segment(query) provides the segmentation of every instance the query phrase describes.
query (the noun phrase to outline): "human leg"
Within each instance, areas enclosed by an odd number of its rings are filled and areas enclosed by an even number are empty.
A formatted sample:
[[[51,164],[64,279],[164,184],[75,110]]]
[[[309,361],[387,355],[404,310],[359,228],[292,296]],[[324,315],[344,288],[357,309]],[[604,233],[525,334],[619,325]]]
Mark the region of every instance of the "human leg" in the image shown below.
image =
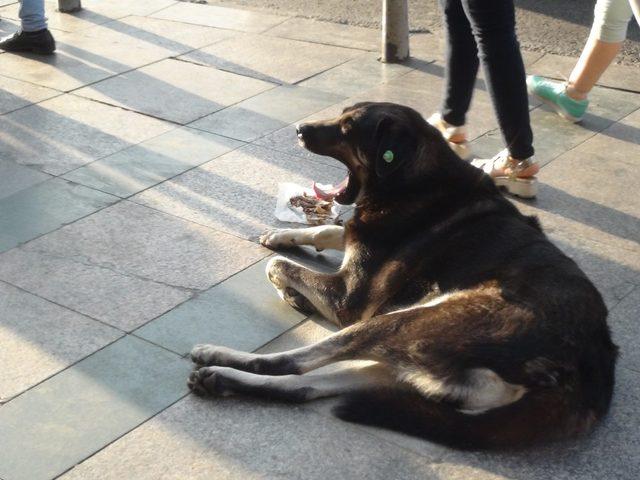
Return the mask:
[[[471,27],[462,7],[462,0],[439,0],[443,11],[446,41],[446,51],[445,88],[442,109],[442,119],[452,126],[461,126],[465,124],[466,114],[470,105],[479,64],[477,56],[476,44],[471,31]]]
[[[19,17],[21,21],[23,32],[34,32],[47,29],[47,23],[45,13],[44,0],[21,0],[19,12]]]
[[[582,119],[588,107],[588,94],[615,58],[619,51],[625,38],[629,21],[632,16],[632,5],[637,8],[637,0],[624,0],[598,0],[594,10],[594,21],[590,35],[578,61],[571,74],[567,83],[556,82],[537,76],[528,76],[527,82],[530,93],[549,104],[565,119],[576,122]]]
[[[56,48],[54,39],[47,27],[46,18],[44,12],[44,0],[21,0],[19,14],[21,21],[21,29],[17,32],[4,38],[0,39],[0,50],[4,50],[10,52],[28,52],[40,54],[50,54],[54,52]]]
[[[477,57],[477,50],[470,26],[462,8],[461,0],[440,0],[444,20],[446,41],[444,92],[441,110],[429,117],[427,121],[433,126],[439,130],[454,152],[464,159],[468,159],[471,155],[467,140],[465,123],[466,115],[470,105],[479,64]]]
[[[524,65],[515,31],[515,12],[513,0],[462,0],[462,5],[469,22],[478,48],[480,60],[487,82],[488,90],[492,98],[501,131],[511,157],[520,160],[528,159],[533,156],[533,137],[530,124]]]
[[[577,100],[585,99],[590,91],[617,55],[626,36],[629,21],[633,15],[629,0],[598,0],[594,10],[594,21],[589,38],[582,53],[569,78],[567,89],[567,94]]]

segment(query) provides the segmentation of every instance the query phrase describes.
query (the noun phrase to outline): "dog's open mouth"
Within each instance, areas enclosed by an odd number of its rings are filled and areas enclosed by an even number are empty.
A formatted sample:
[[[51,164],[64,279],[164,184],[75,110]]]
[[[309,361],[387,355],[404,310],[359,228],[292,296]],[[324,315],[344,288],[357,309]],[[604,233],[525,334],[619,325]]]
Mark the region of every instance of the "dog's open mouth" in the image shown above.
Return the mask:
[[[331,185],[327,186],[323,185],[321,186],[315,182],[313,184],[313,189],[317,197],[323,200],[328,201],[335,200],[338,204],[347,205],[354,203],[355,200],[359,191],[359,186],[355,176],[349,173],[341,182],[334,186]]]
[[[346,165],[349,170],[348,174],[341,182],[336,185],[320,185],[314,182],[313,187],[315,194],[318,198],[326,201],[330,201],[334,200],[338,203],[344,205],[349,205],[354,203],[360,190],[360,184],[356,177],[346,163],[338,159],[342,163]],[[298,128],[297,133],[298,142],[300,146],[316,154],[331,156],[327,154],[316,151],[308,145],[301,130]]]

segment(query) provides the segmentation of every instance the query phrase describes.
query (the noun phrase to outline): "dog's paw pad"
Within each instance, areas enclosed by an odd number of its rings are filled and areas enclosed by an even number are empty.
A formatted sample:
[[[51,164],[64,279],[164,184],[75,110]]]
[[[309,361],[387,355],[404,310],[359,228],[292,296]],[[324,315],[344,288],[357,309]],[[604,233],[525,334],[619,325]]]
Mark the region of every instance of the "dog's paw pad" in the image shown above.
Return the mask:
[[[200,371],[203,368],[197,368],[190,373],[187,383],[188,388],[195,394],[199,396],[204,397],[208,396],[208,392],[203,383],[202,382]]]
[[[203,367],[191,372],[187,384],[190,390],[195,394],[202,397],[211,396],[227,396],[233,394],[228,387],[228,383],[223,373],[218,369],[214,367]]]

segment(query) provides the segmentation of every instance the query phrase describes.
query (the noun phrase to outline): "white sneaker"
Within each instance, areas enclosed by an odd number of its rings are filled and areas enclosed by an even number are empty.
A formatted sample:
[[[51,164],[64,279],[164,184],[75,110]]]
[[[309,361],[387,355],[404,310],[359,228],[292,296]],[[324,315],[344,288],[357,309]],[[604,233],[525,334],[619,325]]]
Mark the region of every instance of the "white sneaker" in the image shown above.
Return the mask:
[[[460,157],[464,160],[469,160],[472,154],[467,140],[466,139],[466,126],[454,126],[443,120],[440,113],[436,112],[427,119],[427,122],[440,131],[444,138],[448,143],[451,149]],[[452,142],[451,139],[456,136],[461,136],[465,139],[462,141]]]
[[[506,148],[491,159],[475,159],[470,163],[491,176],[497,186],[505,189],[511,194],[523,198],[536,198],[538,182],[535,176],[538,172],[540,168],[533,157],[523,160],[519,160],[512,158]]]

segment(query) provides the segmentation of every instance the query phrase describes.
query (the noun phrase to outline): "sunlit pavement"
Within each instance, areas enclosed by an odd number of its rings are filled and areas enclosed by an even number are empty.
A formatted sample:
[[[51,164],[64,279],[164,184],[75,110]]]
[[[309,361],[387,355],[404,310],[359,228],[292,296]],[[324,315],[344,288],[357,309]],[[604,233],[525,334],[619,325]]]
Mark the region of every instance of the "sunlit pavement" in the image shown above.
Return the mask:
[[[515,204],[538,216],[552,239],[587,271],[605,297],[616,342],[621,346],[615,401],[610,415],[589,439],[518,454],[461,453],[401,435],[343,423],[330,416],[331,400],[298,407],[243,399],[201,400],[187,393],[186,380],[191,367],[185,355],[195,343],[214,343],[245,350],[277,351],[310,342],[332,331],[320,318],[307,318],[281,303],[263,275],[269,251],[257,244],[257,235],[278,223],[272,215],[279,181],[334,183],[345,173],[337,161],[312,155],[298,147],[292,123],[334,115],[347,105],[367,99],[407,103],[427,115],[438,109],[443,79],[442,48],[439,38],[425,33],[411,37],[412,59],[404,66],[377,63],[379,34],[376,30],[168,0],[83,0],[84,10],[74,16],[55,13],[55,2],[47,2],[51,28],[59,45],[55,57],[34,57],[0,53],[0,479],[209,479],[213,478],[378,479],[631,479],[640,478],[640,322],[640,92],[638,68],[615,66],[593,93],[589,114],[580,125],[569,124],[532,100],[531,113],[541,170],[539,199]],[[488,94],[480,78],[469,118],[474,150],[479,155],[492,155],[502,148]],[[524,51],[529,73],[552,74],[569,68],[575,59]],[[319,268],[331,268],[341,261],[337,254],[298,251],[290,254]],[[16,30],[17,3],[0,0],[0,33]]]

